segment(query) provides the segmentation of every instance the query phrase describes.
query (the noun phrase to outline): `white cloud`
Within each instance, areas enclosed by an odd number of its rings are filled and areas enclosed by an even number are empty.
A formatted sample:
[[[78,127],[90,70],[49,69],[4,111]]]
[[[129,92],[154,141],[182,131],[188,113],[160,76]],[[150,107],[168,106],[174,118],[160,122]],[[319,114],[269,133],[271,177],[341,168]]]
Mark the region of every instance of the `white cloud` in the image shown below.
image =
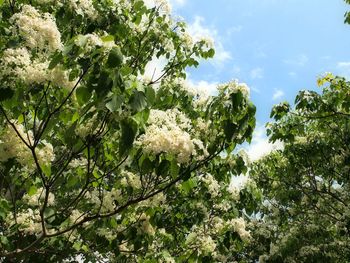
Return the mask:
[[[291,77],[296,77],[297,75],[297,73],[293,71],[292,71],[287,74]]]
[[[227,30],[226,34],[229,36],[230,36],[235,33],[238,33],[242,31],[243,27],[242,25],[238,25],[236,26],[231,27]]]
[[[283,61],[285,62],[283,63],[296,66],[304,66],[308,63],[309,59],[305,54],[301,54],[295,58],[291,59],[287,59]]]
[[[148,62],[145,68],[145,72],[143,76],[143,78],[148,79],[154,81],[161,77],[163,73],[163,70],[167,63],[167,59],[165,57],[161,57],[159,58],[153,57],[151,61]]]
[[[264,70],[262,68],[258,67],[253,69],[252,69],[250,73],[250,77],[253,79],[259,79],[263,78]]]
[[[350,78],[350,62],[338,62],[337,65],[337,69],[339,70],[339,74],[342,76],[349,78]]]
[[[195,81],[190,79],[186,80],[188,81],[189,85],[197,90],[198,90],[210,95],[215,95],[217,94],[217,90],[218,82],[211,82],[200,80],[202,81]]]
[[[262,125],[257,125],[257,126],[253,134],[253,139],[251,144],[247,147],[246,148],[247,153],[249,157],[250,161],[254,162],[267,155],[272,151],[280,149],[283,149],[283,143],[279,141],[272,143],[269,142],[268,139],[265,134],[265,127]]]
[[[204,37],[210,38],[213,39],[215,48],[215,55],[213,59],[212,59],[208,61],[218,68],[222,67],[224,63],[228,60],[232,59],[230,52],[225,49],[223,45],[216,29],[216,28],[203,25],[204,21],[205,21],[203,17],[199,16],[195,16],[194,22],[189,24],[188,25],[188,32],[193,38],[196,41]]]
[[[276,100],[284,96],[284,92],[280,89],[275,89],[272,99],[275,100]]]
[[[261,93],[260,89],[256,88],[255,86],[251,86],[250,89],[255,92],[259,94]]]
[[[169,0],[169,2],[170,2],[172,6],[177,7],[181,7],[185,5],[187,1],[188,0]]]
[[[233,75],[237,75],[241,73],[241,68],[239,66],[235,65],[234,67],[233,65],[232,73]]]

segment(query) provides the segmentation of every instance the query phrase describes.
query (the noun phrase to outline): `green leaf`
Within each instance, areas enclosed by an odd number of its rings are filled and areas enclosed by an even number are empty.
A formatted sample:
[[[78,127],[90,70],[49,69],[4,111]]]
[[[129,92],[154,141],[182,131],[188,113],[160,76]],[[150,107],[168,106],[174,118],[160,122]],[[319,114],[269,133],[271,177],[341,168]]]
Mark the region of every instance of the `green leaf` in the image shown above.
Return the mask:
[[[114,36],[112,35],[108,35],[101,37],[101,40],[104,42],[110,42],[114,41]]]
[[[131,118],[128,119],[121,122],[121,135],[119,147],[119,156],[123,156],[129,151],[133,144],[138,128],[136,121]]]
[[[176,161],[176,159],[173,159],[171,162],[170,169],[170,173],[173,179],[174,178],[178,178],[176,177],[180,174],[179,173],[180,168]]]
[[[145,93],[148,103],[152,105],[154,103],[156,96],[155,90],[150,86],[147,86],[145,90]]]
[[[133,111],[138,112],[143,110],[147,105],[147,100],[144,92],[135,90],[133,95],[130,98],[129,103]]]
[[[29,196],[34,196],[32,195],[36,194],[37,190],[37,187],[33,185],[28,189],[28,191],[27,192]]]
[[[66,186],[69,188],[76,185],[79,181],[78,177],[75,175],[70,175],[72,176],[68,176],[70,177],[68,178]]]
[[[212,49],[208,50],[207,54],[208,52],[208,57],[212,58],[212,56],[213,58],[215,54],[215,50],[213,49]]]
[[[111,100],[107,103],[106,104],[107,109],[108,109],[112,112],[114,112],[120,108],[123,102],[123,98],[122,97],[118,95],[114,95]]]
[[[118,47],[114,47],[110,52],[107,61],[107,67],[112,68],[119,67],[123,62],[123,56],[120,49]]]
[[[84,105],[87,101],[88,102],[91,97],[91,92],[85,87],[81,86],[77,88],[76,93],[76,97],[78,102],[80,106]]]
[[[237,125],[231,122],[227,121],[225,121],[224,124],[224,130],[225,136],[228,141],[232,140],[233,135],[234,135],[237,130]]]
[[[52,69],[62,61],[63,61],[63,56],[61,52],[60,53],[56,53],[52,58],[52,60],[51,60],[48,68],[51,69]]]
[[[49,163],[47,164],[43,164],[42,163],[41,168],[43,172],[47,177],[51,177],[51,164]]]

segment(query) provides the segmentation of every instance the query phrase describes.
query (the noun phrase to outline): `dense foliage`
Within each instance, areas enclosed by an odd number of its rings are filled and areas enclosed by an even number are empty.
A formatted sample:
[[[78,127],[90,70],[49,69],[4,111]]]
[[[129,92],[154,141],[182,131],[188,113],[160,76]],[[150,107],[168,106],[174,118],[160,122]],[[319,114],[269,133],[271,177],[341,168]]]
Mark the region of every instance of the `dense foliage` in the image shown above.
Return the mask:
[[[208,96],[190,88],[185,79],[187,66],[197,66],[199,59],[212,57],[215,53],[208,39],[193,39],[187,34],[185,23],[172,19],[166,1],[114,0],[10,0],[0,2],[0,197],[0,257],[3,262],[56,262],[80,260],[86,261],[109,260],[113,262],[231,262],[243,257],[242,249],[251,239],[245,227],[244,208],[249,212],[253,211],[253,204],[259,196],[253,184],[241,192],[230,185],[230,176],[246,171],[244,157],[232,154],[237,144],[250,140],[255,124],[255,108],[249,100],[249,90],[246,85],[235,81],[218,86],[218,96]],[[146,66],[156,58],[167,61],[160,74],[145,75]]]
[[[319,86],[323,86],[322,94],[312,91],[300,91],[296,99],[293,110],[287,103],[282,103],[274,107],[271,114],[275,121],[267,126],[271,141],[281,140],[284,144],[284,149],[272,153],[252,166],[251,174],[256,180],[264,195],[261,219],[256,224],[254,234],[254,252],[260,256],[260,262],[348,262],[350,255],[350,165],[350,83],[343,78],[337,77],[328,74],[318,81]]]

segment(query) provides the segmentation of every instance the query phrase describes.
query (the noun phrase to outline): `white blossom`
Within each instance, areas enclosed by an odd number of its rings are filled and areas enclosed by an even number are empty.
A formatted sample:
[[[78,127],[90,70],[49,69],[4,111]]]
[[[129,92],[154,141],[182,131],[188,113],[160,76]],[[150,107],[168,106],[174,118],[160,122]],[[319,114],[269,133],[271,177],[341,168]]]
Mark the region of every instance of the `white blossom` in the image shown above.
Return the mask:
[[[32,6],[28,5],[23,5],[21,11],[21,12],[14,14],[10,19],[10,21],[14,26],[13,30],[19,34],[25,41],[26,46],[31,49],[35,49],[44,50],[51,52],[62,48],[61,35],[59,31],[55,22],[55,18],[51,14],[47,13],[42,14]]]
[[[42,188],[38,188],[36,191],[36,193],[32,195],[26,194],[23,197],[23,201],[29,205],[32,206],[37,206],[42,205],[45,199],[46,191]],[[55,201],[55,197],[53,193],[50,192],[48,196],[47,203],[48,206],[50,206],[54,205]]]
[[[238,80],[233,80],[229,82],[228,83],[222,84],[218,86],[218,90],[227,94],[235,93],[239,91],[247,98],[249,98],[250,94],[250,88],[244,83],[239,83]]]
[[[189,163],[191,156],[198,157],[198,150],[202,151],[202,155],[206,155],[207,151],[202,142],[197,139],[192,139],[189,132],[192,128],[191,121],[183,113],[176,109],[170,109],[166,111],[156,110],[151,110],[150,116],[148,122],[150,125],[146,128],[146,133],[140,136],[137,143],[143,146],[144,151],[156,154],[165,153],[176,155],[177,161],[180,163]]]
[[[92,0],[68,0],[68,4],[71,9],[76,13],[81,16],[85,17],[85,16],[93,20],[94,20],[98,17],[98,13],[96,9],[94,8]]]

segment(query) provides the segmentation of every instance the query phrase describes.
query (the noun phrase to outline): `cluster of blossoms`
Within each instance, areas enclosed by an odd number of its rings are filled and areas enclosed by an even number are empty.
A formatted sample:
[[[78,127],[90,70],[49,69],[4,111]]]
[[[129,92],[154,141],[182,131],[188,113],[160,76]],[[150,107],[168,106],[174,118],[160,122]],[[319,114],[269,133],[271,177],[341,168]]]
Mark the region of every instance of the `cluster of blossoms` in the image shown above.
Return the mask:
[[[75,133],[79,136],[83,138],[87,137],[88,135],[92,134],[97,131],[97,124],[98,116],[99,115],[95,114],[85,122],[77,126],[75,130]]]
[[[116,202],[120,202],[122,199],[122,193],[120,189],[112,188],[111,190],[107,191],[105,191],[101,189],[101,191],[95,190],[97,189],[88,192],[85,196],[86,200],[90,203],[94,205],[95,209],[100,210],[102,214],[103,213],[107,213],[115,210],[116,206]]]
[[[153,236],[155,235],[155,230],[151,223],[150,222],[150,217],[144,213],[142,213],[139,219],[140,225],[139,231],[142,231],[138,234],[147,234]]]
[[[237,218],[229,220],[227,223],[234,231],[238,233],[240,237],[243,241],[247,242],[249,241],[251,237],[250,232],[246,230],[246,224],[245,220],[241,217],[239,218]]]
[[[11,17],[10,21],[13,25],[14,35],[18,34],[23,38],[25,42],[25,46],[31,49],[37,49],[50,52],[51,53],[57,50],[62,48],[61,35],[59,31],[55,22],[55,18],[51,14],[47,13],[41,14],[33,7],[29,5],[23,5],[21,11],[21,12],[15,14]]]
[[[45,5],[49,4],[53,5],[54,4],[60,7],[64,6],[66,8],[68,7],[70,10],[80,16],[89,18],[93,20],[97,19],[98,15],[98,13],[93,4],[93,0],[35,0],[36,3],[41,5]],[[114,0],[114,3],[118,1]]]
[[[75,13],[84,17],[87,17],[93,20],[95,20],[98,16],[97,10],[94,8],[92,0],[68,0],[68,6],[69,6],[71,10],[75,11]]]
[[[207,174],[200,176],[199,180],[200,179],[203,183],[204,182],[208,189],[208,190],[212,197],[217,197],[220,193],[220,185],[218,182],[211,174],[207,173]]]
[[[51,82],[52,85],[71,89],[75,85],[75,81],[69,81],[69,72],[65,71],[62,67],[57,67],[53,69],[49,69],[50,56],[56,51],[62,49],[61,36],[56,24],[54,18],[51,14],[47,13],[42,14],[32,6],[28,5],[23,5],[21,11],[13,15],[10,20],[12,24],[12,30],[23,39],[23,43],[24,47],[12,48],[5,49],[2,55],[0,70],[0,78],[7,82],[8,86],[14,88],[13,84],[16,80],[20,80],[27,84]]]
[[[43,188],[40,188],[36,190],[36,193],[32,195],[26,194],[23,197],[23,201],[30,206],[37,206],[41,205],[44,201],[46,192],[45,191]],[[47,201],[47,206],[51,206],[54,205],[55,201],[55,196],[53,193],[49,193]]]
[[[205,233],[204,229],[200,228],[199,227],[195,225],[196,226],[192,227],[192,232],[187,236],[186,241],[186,245],[190,247],[192,249],[197,249],[199,253],[203,255],[207,255],[213,253],[215,250],[217,245],[216,244],[212,237],[206,233]]]
[[[91,34],[82,35],[78,35],[75,39],[74,43],[84,51],[80,54],[80,58],[87,54],[91,53],[93,51],[97,48],[102,48],[106,52],[110,51],[110,49],[116,46],[114,40],[106,39],[108,40],[103,40],[100,36],[95,33],[91,33]]]
[[[16,124],[13,120],[14,126],[18,133],[18,135],[12,126],[8,125],[1,135],[0,146],[0,162],[5,162],[9,159],[14,158],[24,167],[30,170],[35,169],[36,165],[32,153],[25,143],[25,141],[28,145],[32,145],[34,141],[32,131],[25,131],[24,125]],[[53,161],[55,157],[53,147],[51,144],[43,140],[38,146],[35,150],[36,156],[40,165],[45,165]]]
[[[32,235],[40,233],[42,229],[41,223],[41,219],[40,214],[38,209],[32,210],[34,209],[29,208],[17,213],[15,219],[12,213],[8,214],[7,218],[5,220],[6,226],[11,227],[14,223],[18,224],[20,230],[27,234],[31,234]]]
[[[141,135],[136,144],[142,145],[144,151],[155,154],[166,153],[175,155],[179,163],[186,163],[190,161],[191,157],[195,156],[198,159],[205,157],[208,153],[202,141],[191,137],[189,133],[192,127],[191,122],[185,115],[177,109],[170,109],[165,111],[157,110],[151,110],[150,116],[148,122],[149,126],[147,128],[145,134]]]
[[[167,0],[144,0],[146,7],[151,8],[155,7],[159,9],[159,12],[163,14],[168,15],[171,13],[172,8],[170,4]]]
[[[219,92],[222,92],[226,94],[236,93],[239,91],[247,98],[249,98],[250,94],[250,90],[246,83],[239,83],[239,81],[237,80],[233,80],[229,82],[224,84],[219,85],[218,88]]]
[[[123,171],[122,174],[121,185],[125,187],[129,186],[134,189],[137,190],[142,188],[142,183],[139,176],[131,172],[127,171]]]

